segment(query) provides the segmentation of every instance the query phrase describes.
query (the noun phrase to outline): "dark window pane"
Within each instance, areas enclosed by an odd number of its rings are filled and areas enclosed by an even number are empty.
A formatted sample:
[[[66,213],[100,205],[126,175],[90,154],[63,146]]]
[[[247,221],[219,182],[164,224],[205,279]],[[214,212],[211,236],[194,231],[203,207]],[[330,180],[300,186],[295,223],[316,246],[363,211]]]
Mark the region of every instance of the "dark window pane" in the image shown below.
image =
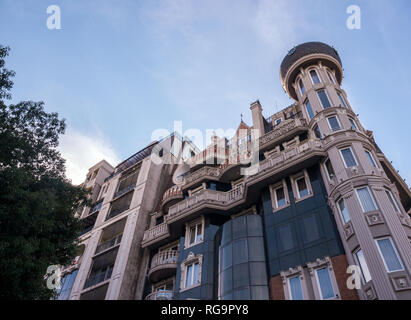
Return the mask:
[[[264,244],[263,238],[261,237],[252,237],[248,238],[249,261],[264,261],[265,259]]]
[[[234,241],[233,244],[233,263],[235,264],[239,264],[245,262],[247,262],[248,258],[248,253],[247,240],[245,239],[239,239],[241,240]]]
[[[250,263],[250,284],[253,285],[267,285],[267,273],[266,266],[265,262],[254,262]]]
[[[233,268],[233,286],[234,288],[238,288],[246,286],[249,286],[249,267],[248,263],[242,263],[244,264],[234,265]]]
[[[324,109],[331,107],[330,101],[329,100],[324,90],[321,90],[317,92],[318,95],[322,105]]]

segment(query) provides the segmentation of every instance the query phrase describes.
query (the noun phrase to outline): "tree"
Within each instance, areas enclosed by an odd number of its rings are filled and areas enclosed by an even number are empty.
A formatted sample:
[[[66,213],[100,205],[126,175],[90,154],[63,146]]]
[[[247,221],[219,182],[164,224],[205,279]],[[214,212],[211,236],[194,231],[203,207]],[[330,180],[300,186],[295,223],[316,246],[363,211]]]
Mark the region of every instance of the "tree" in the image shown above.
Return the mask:
[[[23,101],[16,104],[6,105],[6,100],[11,98],[10,91],[13,85],[11,78],[16,74],[5,68],[5,59],[10,49],[0,45],[0,245],[0,299],[49,299],[56,295],[54,291],[47,288],[44,276],[49,265],[65,265],[70,263],[75,256],[77,248],[76,240],[81,230],[81,222],[73,214],[85,205],[89,205],[87,198],[88,192],[81,187],[73,186],[65,175],[65,161],[57,150],[59,136],[65,132],[65,121],[58,118],[58,114],[44,112],[44,102]]]

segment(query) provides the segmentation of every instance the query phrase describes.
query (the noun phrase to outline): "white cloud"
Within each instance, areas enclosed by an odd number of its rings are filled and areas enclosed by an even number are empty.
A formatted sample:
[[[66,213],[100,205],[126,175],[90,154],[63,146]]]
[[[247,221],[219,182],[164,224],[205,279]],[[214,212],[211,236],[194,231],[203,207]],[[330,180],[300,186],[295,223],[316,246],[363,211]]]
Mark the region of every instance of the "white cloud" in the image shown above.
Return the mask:
[[[61,153],[63,158],[66,159],[66,176],[71,179],[73,184],[79,184],[84,181],[89,168],[104,159],[112,165],[114,166],[119,163],[119,158],[115,150],[101,134],[88,135],[72,129],[68,129],[66,134],[60,137],[60,144],[58,149]]]

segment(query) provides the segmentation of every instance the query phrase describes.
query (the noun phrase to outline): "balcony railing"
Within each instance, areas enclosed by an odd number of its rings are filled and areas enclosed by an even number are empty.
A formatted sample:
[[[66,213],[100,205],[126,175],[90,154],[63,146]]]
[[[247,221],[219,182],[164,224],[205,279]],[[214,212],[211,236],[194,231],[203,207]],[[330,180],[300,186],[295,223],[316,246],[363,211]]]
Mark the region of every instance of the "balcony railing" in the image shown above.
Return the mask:
[[[86,281],[84,286],[84,290],[85,289],[98,284],[109,279],[110,279],[112,272],[113,269],[112,266],[108,268],[108,270],[101,272],[89,277]]]
[[[143,245],[149,242],[162,236],[165,236],[169,234],[167,223],[162,223],[153,227],[148,230],[146,230],[144,234],[142,243]]]
[[[163,251],[156,254],[152,259],[150,270],[158,266],[168,264],[173,264],[177,263],[178,254],[178,250],[166,250],[168,251]]]
[[[208,202],[214,205],[228,206],[242,198],[244,194],[244,186],[245,185],[241,184],[231,190],[226,192],[217,191],[208,189],[204,189],[192,196],[170,207],[168,215],[167,221],[184,215],[187,211],[196,206]]]
[[[283,122],[272,130],[261,137],[259,142],[260,148],[268,145],[272,143],[276,143],[278,141],[285,139],[288,133],[299,127],[307,127],[307,122],[305,119],[297,118],[293,118],[295,119],[290,119]]]
[[[114,238],[104,242],[97,246],[95,254],[97,254],[104,251],[117,245],[121,242],[122,237],[122,233]]]
[[[120,190],[119,190],[114,194],[113,199],[115,199],[126,193],[135,188],[136,184],[133,184],[131,185]]]
[[[130,208],[130,204],[127,205],[120,208],[115,209],[111,209],[110,213],[107,215],[106,220],[106,221],[116,216],[129,209]]]
[[[173,291],[169,290],[158,290],[160,291],[153,292],[146,296],[145,300],[172,300],[173,298]]]

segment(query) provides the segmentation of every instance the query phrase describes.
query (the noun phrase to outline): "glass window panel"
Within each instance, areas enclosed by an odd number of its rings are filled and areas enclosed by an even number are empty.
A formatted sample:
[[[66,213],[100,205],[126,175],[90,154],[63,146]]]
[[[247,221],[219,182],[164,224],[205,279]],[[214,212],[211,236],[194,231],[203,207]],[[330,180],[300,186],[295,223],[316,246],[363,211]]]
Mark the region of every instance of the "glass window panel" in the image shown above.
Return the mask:
[[[194,271],[193,278],[193,285],[200,283],[200,265],[199,263],[195,263],[194,266],[194,268],[193,273]]]
[[[249,272],[249,268],[248,263],[242,263],[244,264],[234,265],[233,268],[233,284],[234,288],[238,288],[248,286],[250,285]]]
[[[196,237],[196,227],[191,227],[190,230],[190,241],[189,243],[191,244],[195,243]]]
[[[356,161],[352,152],[350,148],[345,148],[347,149],[342,149],[341,152],[342,155],[346,166],[347,168],[352,167],[357,165]]]
[[[243,289],[234,290],[234,295],[233,300],[250,300],[250,290],[248,287]]]
[[[331,180],[334,175],[335,177],[335,173],[330,160],[328,159],[325,164],[325,165],[329,179],[330,178]]]
[[[254,300],[268,300],[269,298],[269,296],[267,286],[251,286],[251,299]]]
[[[354,120],[350,118],[349,119],[351,125],[351,129],[356,130],[358,130],[357,126]]]
[[[267,285],[267,274],[266,263],[264,262],[254,262],[250,263],[250,278],[251,276],[250,283],[252,285]]]
[[[220,286],[221,294],[226,294],[226,293],[231,291],[233,286],[232,271],[233,270],[232,268],[228,268],[220,274],[220,280],[221,288]]]
[[[363,253],[361,249],[357,251],[354,256],[357,264],[360,267],[361,273],[362,278],[365,283],[371,280],[371,276],[366,262]]]
[[[299,198],[301,198],[308,195],[309,193],[305,179],[305,177],[303,177],[298,179],[297,178],[297,182],[296,180],[299,196]]]
[[[396,252],[390,239],[391,238],[387,238],[385,239],[381,239],[377,240],[378,245],[380,249],[381,253],[386,265],[388,271],[390,272],[394,271],[401,270],[403,269],[402,264]]]
[[[344,199],[340,199],[338,202],[339,209],[342,217],[343,218],[343,222],[346,223],[350,221],[350,217],[348,211],[348,210],[345,205]]]
[[[224,270],[232,265],[232,244],[230,243],[231,244],[227,245],[221,249],[220,249],[222,254],[221,255],[221,264],[222,270]]]
[[[322,106],[324,109],[332,107],[331,106],[330,102],[324,90],[320,90],[318,91],[317,92],[318,96],[321,102]]]
[[[292,249],[294,246],[294,244],[291,230],[291,226],[289,224],[279,228],[279,241],[281,245],[282,251],[284,251]]]
[[[248,236],[263,236],[263,232],[262,225],[261,217],[258,215],[246,215]]]
[[[310,121],[314,116],[314,114],[309,100],[306,100],[305,105],[307,112],[307,114],[309,115]]]
[[[298,276],[289,279],[289,283],[291,298],[293,300],[304,300],[300,277]]]
[[[187,265],[186,278],[186,283],[185,287],[190,287],[192,285],[193,269],[193,265],[189,265],[188,267]]]
[[[316,71],[315,70],[311,70],[310,73],[311,78],[314,84],[316,84],[320,83],[320,80],[318,75]]]
[[[328,121],[332,130],[333,131],[337,131],[341,129],[339,122],[337,118],[338,117],[333,116],[333,117],[328,118]]]
[[[376,167],[376,165],[370,152],[369,151],[365,151],[365,152],[370,163],[373,167]]]
[[[398,212],[400,211],[396,201],[395,200],[391,192],[387,190],[385,191],[395,211]]]
[[[282,186],[281,188],[277,188],[275,191],[276,195],[277,208],[280,208],[286,205],[286,201],[285,196],[284,189]]]
[[[248,238],[249,261],[265,261],[264,242],[262,237],[252,237]]]
[[[242,216],[233,220],[233,239],[244,237],[248,236],[247,235],[247,231],[246,216]]]
[[[358,197],[360,201],[364,212],[368,212],[377,210],[377,208],[375,206],[372,196],[367,186],[362,188],[356,189]]]
[[[329,78],[331,82],[331,83],[335,84],[334,78],[332,74],[328,71],[327,71]]]
[[[331,280],[328,268],[324,268],[316,270],[321,293],[323,299],[329,299],[335,297],[334,291],[333,289]]]
[[[197,231],[196,238],[196,242],[198,242],[202,241],[202,224],[198,224],[200,225],[197,225]]]
[[[306,239],[307,242],[309,242],[317,240],[321,237],[320,236],[317,223],[315,216],[311,216],[303,219],[303,223],[305,231]]]
[[[341,103],[343,107],[347,108],[345,107],[347,107],[344,99],[342,95],[340,94],[342,93],[337,92],[338,95]]]
[[[234,264],[238,264],[249,261],[248,260],[248,253],[247,240],[245,239],[241,239],[233,242],[233,262]]]
[[[300,90],[302,95],[304,95],[305,91],[305,89],[304,85],[302,81],[302,79],[299,80],[299,84]]]

